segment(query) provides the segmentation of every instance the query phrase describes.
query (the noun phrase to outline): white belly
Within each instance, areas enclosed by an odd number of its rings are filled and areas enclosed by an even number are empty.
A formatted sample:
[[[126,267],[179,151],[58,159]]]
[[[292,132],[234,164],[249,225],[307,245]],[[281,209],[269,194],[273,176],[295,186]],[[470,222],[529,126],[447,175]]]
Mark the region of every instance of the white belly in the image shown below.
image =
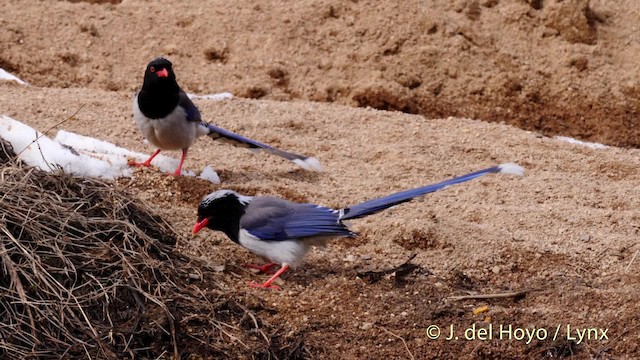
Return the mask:
[[[294,268],[300,264],[306,254],[310,249],[312,245],[308,243],[294,240],[274,241],[262,241],[242,228],[239,234],[239,243],[250,251],[267,259],[275,263],[285,265],[289,265]]]
[[[136,124],[145,138],[156,147],[163,150],[180,150],[189,148],[195,141],[199,124],[198,122],[190,122],[186,120],[186,113],[181,107],[177,107],[172,113],[161,119],[149,119],[140,111],[136,95],[134,98],[133,107],[134,119]]]

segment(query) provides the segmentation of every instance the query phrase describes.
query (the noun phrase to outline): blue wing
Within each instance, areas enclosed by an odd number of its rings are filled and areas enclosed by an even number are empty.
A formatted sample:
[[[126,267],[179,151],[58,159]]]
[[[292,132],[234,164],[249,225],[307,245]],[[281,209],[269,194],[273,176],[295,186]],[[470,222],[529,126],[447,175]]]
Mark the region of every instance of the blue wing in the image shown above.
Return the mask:
[[[339,213],[332,209],[312,204],[299,204],[280,199],[267,197],[260,197],[253,200],[246,209],[245,215],[241,218],[240,227],[261,239],[274,241],[292,239],[300,239],[318,236],[351,236],[355,234],[339,221]]]
[[[185,92],[181,90],[179,93],[179,105],[186,111],[187,115],[187,120],[196,122],[201,120],[201,115],[197,107],[189,98]]]

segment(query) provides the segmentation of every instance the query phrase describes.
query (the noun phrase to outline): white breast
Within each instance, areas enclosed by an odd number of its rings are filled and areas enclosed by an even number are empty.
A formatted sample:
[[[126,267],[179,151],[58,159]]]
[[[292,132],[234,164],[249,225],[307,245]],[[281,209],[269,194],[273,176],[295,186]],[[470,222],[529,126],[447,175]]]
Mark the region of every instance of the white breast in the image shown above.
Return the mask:
[[[298,266],[302,261],[307,252],[311,249],[312,244],[304,241],[289,240],[279,241],[264,241],[259,239],[244,229],[240,229],[239,236],[239,243],[250,251],[267,259],[273,262],[294,267]]]
[[[141,111],[138,104],[137,94],[133,102],[133,107],[134,119],[136,124],[145,138],[152,144],[158,148],[164,150],[180,150],[189,148],[196,139],[198,122],[190,122],[186,120],[186,112],[179,105],[172,113],[161,119],[148,119]]]

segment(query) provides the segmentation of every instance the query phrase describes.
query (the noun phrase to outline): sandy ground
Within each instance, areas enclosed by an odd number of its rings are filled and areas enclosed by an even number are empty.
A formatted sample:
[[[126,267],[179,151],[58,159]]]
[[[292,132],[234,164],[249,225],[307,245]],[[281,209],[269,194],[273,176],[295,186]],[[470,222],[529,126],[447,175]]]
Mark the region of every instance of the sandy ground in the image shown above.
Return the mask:
[[[243,97],[221,102],[195,100],[205,118],[215,124],[287,150],[319,157],[326,172],[308,173],[279,158],[200,140],[190,151],[185,167],[198,170],[209,164],[218,171],[223,183],[218,186],[193,178],[172,178],[150,170],[116,183],[132,188],[172,223],[181,236],[180,250],[228,268],[221,276],[233,292],[256,294],[275,310],[267,315],[271,323],[285,325],[304,335],[305,348],[316,358],[553,358],[635,358],[640,356],[639,269],[640,200],[635,196],[640,178],[636,103],[638,36],[634,29],[638,8],[632,0],[612,4],[599,1],[438,1],[416,13],[417,1],[402,8],[363,1],[225,3],[214,1],[195,7],[196,0],[177,3],[130,1],[114,4],[24,1],[6,1],[0,20],[0,65],[34,85],[28,87],[0,81],[0,112],[44,131],[79,111],[60,127],[138,151],[151,152],[132,122],[131,100],[147,61],[162,53],[173,59],[178,80],[187,91],[206,93],[229,90]],[[285,275],[282,292],[249,290],[244,281],[265,279],[240,269],[239,264],[261,261],[220,235],[212,232],[190,235],[200,197],[220,188],[339,207],[510,161],[518,162],[528,171],[522,179],[498,174],[460,185],[353,223],[359,238],[334,241],[327,250],[311,252],[304,266]],[[387,276],[374,284],[356,276],[360,272],[393,268],[413,255],[418,268],[405,277]],[[555,140],[540,133],[577,136],[632,148],[592,149]],[[532,341],[500,338],[499,325],[516,329],[542,329]],[[456,301],[452,296],[525,291],[524,298]],[[487,328],[493,326],[493,339],[465,339],[465,328]],[[431,340],[427,330],[432,324],[441,327],[441,339]],[[566,335],[577,338],[577,329],[595,329],[581,342]],[[417,115],[358,107],[352,105],[403,110]],[[581,26],[562,23],[573,13]],[[446,341],[452,324],[459,339]],[[488,304],[488,311],[474,316],[473,309]],[[468,119],[490,117],[503,123]]]
[[[5,0],[0,15],[0,66],[36,85],[133,91],[140,85],[137,76],[149,59],[164,53],[175,62],[184,90],[204,93],[226,91],[245,97],[284,100],[311,100],[420,113],[429,118],[457,116],[507,123],[548,134],[560,132],[576,137],[623,146],[640,145],[640,73],[637,60],[640,55],[640,32],[636,31],[640,8],[635,0],[464,0],[404,1],[398,4],[375,1],[306,0],[298,1],[244,1],[240,3],[195,0],[158,2],[138,0],[86,1],[65,1]]]

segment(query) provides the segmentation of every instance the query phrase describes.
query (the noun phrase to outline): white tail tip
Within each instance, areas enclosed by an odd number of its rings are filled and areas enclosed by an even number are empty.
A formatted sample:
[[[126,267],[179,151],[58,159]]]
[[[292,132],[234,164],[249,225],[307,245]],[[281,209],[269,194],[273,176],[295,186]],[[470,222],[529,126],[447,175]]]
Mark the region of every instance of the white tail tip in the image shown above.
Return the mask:
[[[297,159],[293,160],[293,162],[305,169],[311,171],[323,172],[323,169],[318,159],[317,159],[313,157],[309,157],[305,159]]]
[[[523,176],[524,174],[524,168],[519,165],[515,163],[505,163],[499,165],[500,173],[510,174],[518,176]]]

